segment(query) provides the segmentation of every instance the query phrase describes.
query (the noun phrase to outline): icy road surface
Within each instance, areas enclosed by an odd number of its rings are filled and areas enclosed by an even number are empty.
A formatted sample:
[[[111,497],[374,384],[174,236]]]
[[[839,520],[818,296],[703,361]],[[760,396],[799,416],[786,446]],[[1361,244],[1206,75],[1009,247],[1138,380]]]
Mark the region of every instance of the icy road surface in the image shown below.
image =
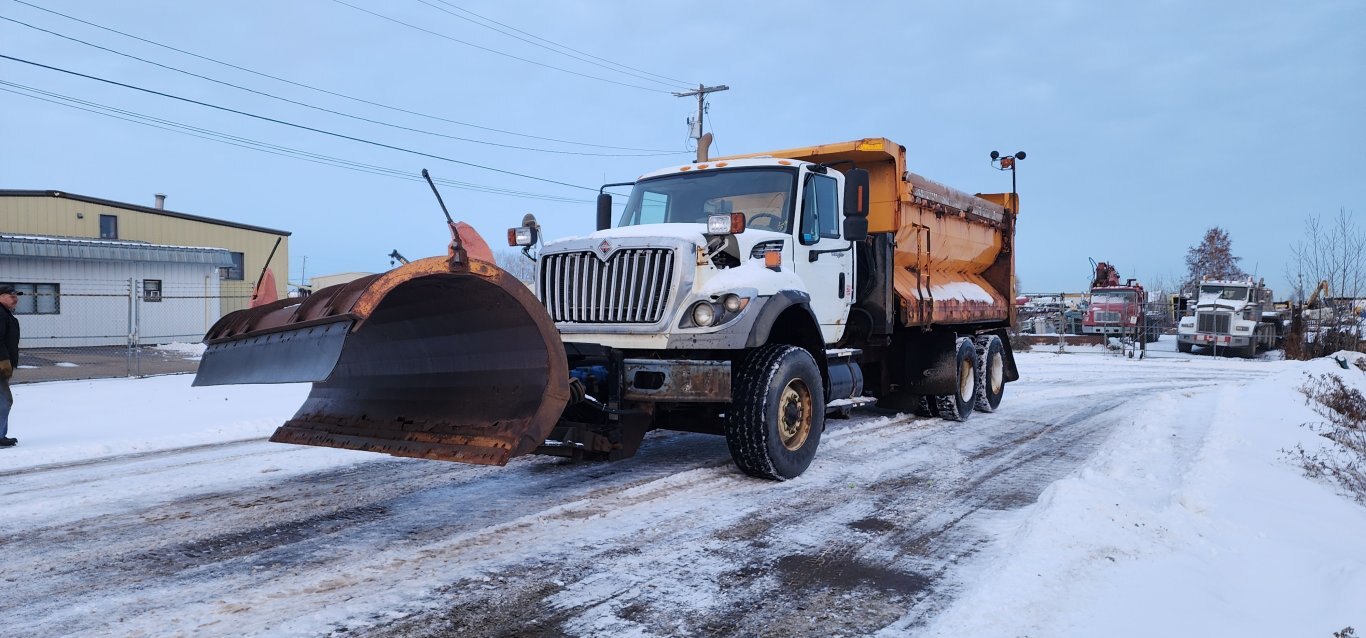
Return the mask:
[[[1134,361],[1112,356],[1021,354],[1022,380],[1008,386],[1001,410],[958,423],[873,411],[830,422],[815,462],[800,479],[782,483],[753,480],[736,472],[720,437],[664,432],[650,435],[637,458],[611,464],[573,464],[545,457],[520,458],[500,469],[268,443],[259,438],[7,470],[0,464],[0,554],[5,636],[115,635],[580,636],[750,635],[815,636],[919,633],[962,592],[966,572],[982,578],[978,560],[995,541],[993,520],[1036,501],[1045,487],[1073,472],[1116,431],[1128,427],[1159,396],[1179,402],[1180,434],[1197,442],[1216,409],[1209,394],[1286,369],[1288,362],[1173,357]],[[280,406],[281,421],[295,405]]]

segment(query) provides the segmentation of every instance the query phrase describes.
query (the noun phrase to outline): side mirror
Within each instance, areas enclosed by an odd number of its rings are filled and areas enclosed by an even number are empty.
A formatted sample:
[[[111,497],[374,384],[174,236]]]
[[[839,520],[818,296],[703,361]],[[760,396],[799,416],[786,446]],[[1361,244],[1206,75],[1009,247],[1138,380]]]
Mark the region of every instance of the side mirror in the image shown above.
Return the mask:
[[[870,175],[866,169],[852,168],[845,175],[845,184],[844,213],[846,218],[864,218],[868,216],[870,197]]]
[[[845,218],[843,224],[843,238],[852,242],[861,242],[866,240],[868,235],[868,221],[866,217],[854,217],[850,216]]]
[[[604,230],[611,227],[612,209],[612,195],[604,192],[599,194],[597,200],[597,230]]]

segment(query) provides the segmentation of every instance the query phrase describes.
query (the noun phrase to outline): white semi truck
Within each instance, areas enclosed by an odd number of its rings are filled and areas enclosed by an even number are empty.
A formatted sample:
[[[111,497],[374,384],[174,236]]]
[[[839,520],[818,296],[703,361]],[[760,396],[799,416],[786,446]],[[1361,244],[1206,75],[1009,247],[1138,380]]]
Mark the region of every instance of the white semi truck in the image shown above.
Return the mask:
[[[1285,331],[1285,312],[1275,309],[1272,291],[1261,282],[1250,279],[1235,280],[1206,279],[1200,283],[1192,315],[1181,318],[1178,327],[1178,351],[1189,353],[1196,346],[1202,346],[1209,354],[1225,352],[1251,358],[1259,351],[1280,347]]]

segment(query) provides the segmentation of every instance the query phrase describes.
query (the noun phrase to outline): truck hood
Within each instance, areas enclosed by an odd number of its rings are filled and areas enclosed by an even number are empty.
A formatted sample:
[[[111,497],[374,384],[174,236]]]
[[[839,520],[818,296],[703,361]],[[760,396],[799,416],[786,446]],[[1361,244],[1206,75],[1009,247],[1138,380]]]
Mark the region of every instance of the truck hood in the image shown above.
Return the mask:
[[[1196,308],[1199,310],[1216,311],[1230,311],[1236,313],[1241,312],[1248,304],[1247,300],[1240,301],[1221,299],[1216,295],[1202,295],[1197,299]]]

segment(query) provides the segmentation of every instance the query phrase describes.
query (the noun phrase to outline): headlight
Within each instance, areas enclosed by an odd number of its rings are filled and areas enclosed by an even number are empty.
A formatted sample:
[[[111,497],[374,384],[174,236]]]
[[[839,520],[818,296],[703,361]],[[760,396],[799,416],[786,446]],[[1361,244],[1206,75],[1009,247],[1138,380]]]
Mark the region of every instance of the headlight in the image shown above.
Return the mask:
[[[1248,332],[1250,331],[1250,327],[1246,326],[1237,326],[1233,329],[1238,332]]]
[[[722,305],[727,312],[734,313],[739,311],[743,306],[742,300],[738,295],[732,294],[728,294],[722,298]]]
[[[691,315],[694,323],[700,327],[710,327],[715,319],[715,311],[709,302],[699,302],[693,306]]]

